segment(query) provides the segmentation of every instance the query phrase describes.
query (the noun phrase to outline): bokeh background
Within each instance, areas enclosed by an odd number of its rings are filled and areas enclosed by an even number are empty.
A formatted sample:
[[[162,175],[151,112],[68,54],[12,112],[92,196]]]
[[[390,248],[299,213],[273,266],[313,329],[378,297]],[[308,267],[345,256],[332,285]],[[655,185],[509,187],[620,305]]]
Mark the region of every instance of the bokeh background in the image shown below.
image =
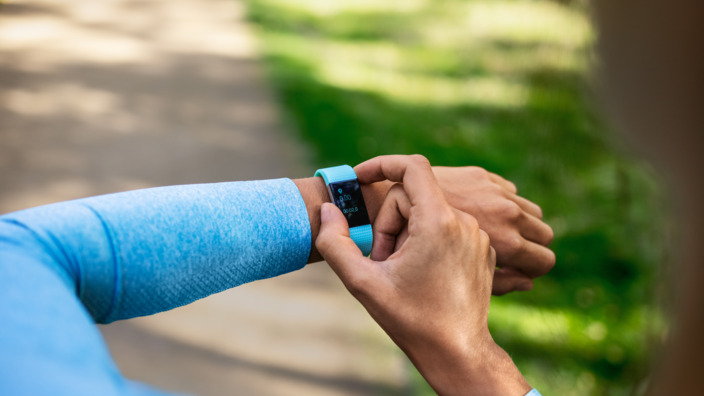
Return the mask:
[[[599,37],[590,22],[588,2],[547,0],[175,0],[167,2],[140,0],[104,0],[63,3],[52,1],[0,1],[0,213],[88,195],[161,185],[310,175],[317,167],[360,162],[375,155],[422,153],[435,165],[480,165],[515,182],[521,194],[539,204],[555,233],[556,268],[536,282],[534,290],[492,299],[490,330],[532,384],[547,395],[642,395],[656,348],[667,327],[659,306],[666,295],[667,199],[655,172],[626,148],[600,105],[595,74],[600,62],[592,46]],[[124,374],[167,389],[205,394],[398,394],[434,394],[322,264],[276,280],[248,285],[172,312],[107,326],[102,330]]]
[[[533,291],[493,299],[490,315],[491,330],[497,342],[507,349],[530,383],[549,394],[638,394],[646,384],[654,339],[664,326],[656,307],[655,278],[664,275],[657,268],[664,260],[665,202],[652,169],[626,151],[600,106],[595,75],[599,60],[593,48],[597,35],[590,21],[587,1],[487,0],[399,1],[249,0],[249,16],[263,42],[267,67],[290,121],[315,150],[315,159],[319,164],[356,163],[378,154],[423,152],[434,165],[480,165],[517,183],[520,193],[544,207],[545,220],[554,228],[557,265],[549,275],[537,282]]]

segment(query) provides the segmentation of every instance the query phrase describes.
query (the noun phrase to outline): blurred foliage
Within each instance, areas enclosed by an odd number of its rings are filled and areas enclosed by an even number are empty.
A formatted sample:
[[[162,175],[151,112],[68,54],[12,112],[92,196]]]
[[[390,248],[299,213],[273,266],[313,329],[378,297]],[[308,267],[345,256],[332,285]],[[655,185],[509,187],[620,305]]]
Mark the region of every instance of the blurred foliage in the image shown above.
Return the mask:
[[[510,353],[531,384],[547,394],[573,395],[640,394],[647,381],[652,346],[665,327],[653,297],[664,245],[660,232],[665,221],[663,199],[655,177],[650,168],[627,154],[604,121],[595,100],[588,69],[596,62],[591,46],[595,37],[582,1],[498,0],[386,0],[249,0],[249,18],[257,28],[272,79],[292,125],[313,148],[317,165],[355,164],[375,155],[395,153],[424,153],[436,165],[479,165],[515,181],[521,194],[541,205],[557,236],[552,246],[559,260],[553,272],[537,281],[533,291],[493,299],[489,321],[495,340]],[[417,394],[432,393],[417,376]]]

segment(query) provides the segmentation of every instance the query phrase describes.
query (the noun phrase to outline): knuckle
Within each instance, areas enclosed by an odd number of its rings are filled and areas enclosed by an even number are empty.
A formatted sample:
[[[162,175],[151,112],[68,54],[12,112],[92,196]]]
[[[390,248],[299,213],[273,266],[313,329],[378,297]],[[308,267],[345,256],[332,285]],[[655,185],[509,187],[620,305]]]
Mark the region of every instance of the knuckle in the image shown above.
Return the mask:
[[[459,222],[457,217],[453,211],[448,208],[448,209],[440,211],[434,215],[434,219],[435,225],[438,230],[444,235],[459,235],[461,230],[460,222]]]
[[[538,219],[542,219],[543,217],[543,212],[542,208],[538,205],[536,205],[536,212],[537,216],[536,216]]]
[[[488,248],[490,244],[490,239],[488,234],[484,230],[480,228],[480,224],[475,217],[463,212],[458,213],[458,214],[462,229],[466,233],[467,237],[478,243],[481,248]]]
[[[456,219],[453,213],[449,210],[444,210],[436,213],[435,219],[437,226],[442,229],[447,230],[454,228],[456,223]]]
[[[516,220],[520,218],[523,214],[523,210],[521,208],[518,204],[514,202],[509,200],[505,200],[502,204],[500,210],[501,214],[507,218],[512,220]]]
[[[430,167],[430,161],[424,156],[420,154],[414,154],[410,156],[410,160],[417,166]]]
[[[489,247],[490,263],[492,274],[496,271],[496,251],[493,246],[490,245]]]
[[[492,249],[491,248],[490,243],[490,238],[488,234],[483,230],[479,229],[479,237],[480,245],[488,250]]]
[[[525,243],[523,239],[520,235],[516,234],[507,238],[505,242],[508,249],[514,257],[519,254],[524,250]]]
[[[478,230],[479,239],[483,242],[487,242],[489,241],[489,237],[488,233],[481,229]]]
[[[489,179],[489,173],[486,169],[479,167],[475,166],[471,166],[467,168],[467,172],[471,175],[478,179]]]
[[[556,263],[556,257],[553,251],[549,251],[549,253],[541,260],[540,265],[536,268],[535,273],[532,277],[538,277],[543,276],[550,272],[554,267]]]
[[[549,250],[549,253],[545,263],[545,273],[546,273],[552,270],[556,264],[556,257],[555,253],[551,250]]]
[[[466,226],[471,230],[475,232],[478,231],[485,232],[482,230],[480,230],[479,224],[476,218],[475,217],[465,213],[465,216],[463,217],[463,221]]]
[[[492,204],[492,209],[497,212],[500,212],[506,202],[514,202],[509,199],[509,193],[499,185],[494,183],[485,183],[482,189],[485,194],[489,197],[490,201],[488,202]]]
[[[551,244],[554,239],[554,232],[552,228],[553,227],[548,226],[547,229],[547,231],[545,239],[545,244],[546,246]]]

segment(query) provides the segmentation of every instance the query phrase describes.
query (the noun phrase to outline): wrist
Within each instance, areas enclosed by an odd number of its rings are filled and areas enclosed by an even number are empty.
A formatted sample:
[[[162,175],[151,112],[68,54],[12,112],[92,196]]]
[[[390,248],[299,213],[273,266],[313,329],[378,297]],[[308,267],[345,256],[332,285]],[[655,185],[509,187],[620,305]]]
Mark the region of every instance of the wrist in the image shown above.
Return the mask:
[[[476,389],[476,395],[510,395],[523,396],[532,389],[506,351],[494,343],[491,351],[485,361],[478,361],[472,374],[472,388],[464,388],[466,393],[466,389]]]
[[[320,211],[321,205],[325,202],[330,202],[330,197],[324,181],[321,177],[312,177],[292,180],[298,188],[305,203],[310,222],[311,236],[311,251],[309,256],[308,263],[318,262],[323,260],[312,242],[316,240],[320,227]],[[370,219],[373,224],[383,202],[387,192],[393,183],[386,181],[376,183],[360,185]]]
[[[439,348],[428,348],[431,357],[409,355],[421,374],[439,395],[510,395],[523,396],[532,389],[524,378],[507,353],[493,341],[487,331],[487,340],[479,343],[475,338],[470,346],[464,347],[447,347],[444,352]]]

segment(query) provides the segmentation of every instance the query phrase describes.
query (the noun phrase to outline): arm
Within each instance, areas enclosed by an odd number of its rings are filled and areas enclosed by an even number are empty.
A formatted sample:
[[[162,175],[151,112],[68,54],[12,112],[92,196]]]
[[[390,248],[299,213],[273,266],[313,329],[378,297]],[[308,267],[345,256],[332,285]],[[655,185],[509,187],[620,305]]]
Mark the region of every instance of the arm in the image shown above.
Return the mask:
[[[0,394],[132,394],[134,387],[120,375],[94,323],[111,321],[163,311],[245,282],[273,276],[303,267],[308,257],[311,242],[309,222],[304,203],[294,184],[287,180],[168,187],[122,193],[50,205],[0,216],[0,317],[4,318],[0,331],[0,342],[3,352],[0,362]]]
[[[2,216],[2,223],[8,239],[14,239],[14,245],[2,247],[2,251],[26,254],[53,271],[83,303],[95,321],[102,323],[160,312],[180,306],[214,293],[254,280],[271,277],[300,268],[304,265],[309,254],[310,240],[309,223],[303,201],[294,184],[287,180],[211,184],[155,188],[89,198],[36,208]]]
[[[295,180],[297,191],[290,182],[249,182],[167,187],[96,197],[38,208],[3,216],[5,227],[19,228],[25,240],[39,243],[30,250],[47,250],[50,259],[42,258],[78,295],[96,321],[105,322],[163,311],[252,280],[274,276],[301,267],[304,262],[319,261],[320,255],[310,245],[318,234],[320,205],[330,199],[320,177]],[[500,209],[509,201],[509,193],[497,188],[500,184],[488,182],[489,173],[478,168],[434,168],[442,183],[445,193],[454,206],[471,213],[483,212],[482,226],[498,235],[515,235],[517,227],[507,227]],[[391,184],[384,181],[362,186],[373,222]],[[535,221],[521,228],[528,230],[549,227]],[[522,258],[538,267],[541,261],[529,259],[540,255],[523,254]],[[511,251],[499,244],[499,252]],[[527,208],[534,205],[523,199]],[[194,279],[207,284],[194,284]],[[499,209],[487,212],[486,207]],[[202,277],[205,272],[213,276]]]
[[[524,395],[531,389],[506,353],[495,344],[488,330],[487,321],[493,275],[496,261],[487,235],[473,217],[451,206],[444,197],[427,161],[421,157],[388,156],[375,158],[356,167],[359,181],[368,183],[388,179],[397,183],[390,190],[375,223],[378,233],[386,236],[384,240],[396,243],[375,245],[372,254],[373,260],[363,257],[349,237],[344,217],[332,204],[326,204],[321,209],[322,226],[315,245],[346,286],[390,337],[407,355],[433,388],[441,395]],[[398,238],[406,230],[405,238]]]

